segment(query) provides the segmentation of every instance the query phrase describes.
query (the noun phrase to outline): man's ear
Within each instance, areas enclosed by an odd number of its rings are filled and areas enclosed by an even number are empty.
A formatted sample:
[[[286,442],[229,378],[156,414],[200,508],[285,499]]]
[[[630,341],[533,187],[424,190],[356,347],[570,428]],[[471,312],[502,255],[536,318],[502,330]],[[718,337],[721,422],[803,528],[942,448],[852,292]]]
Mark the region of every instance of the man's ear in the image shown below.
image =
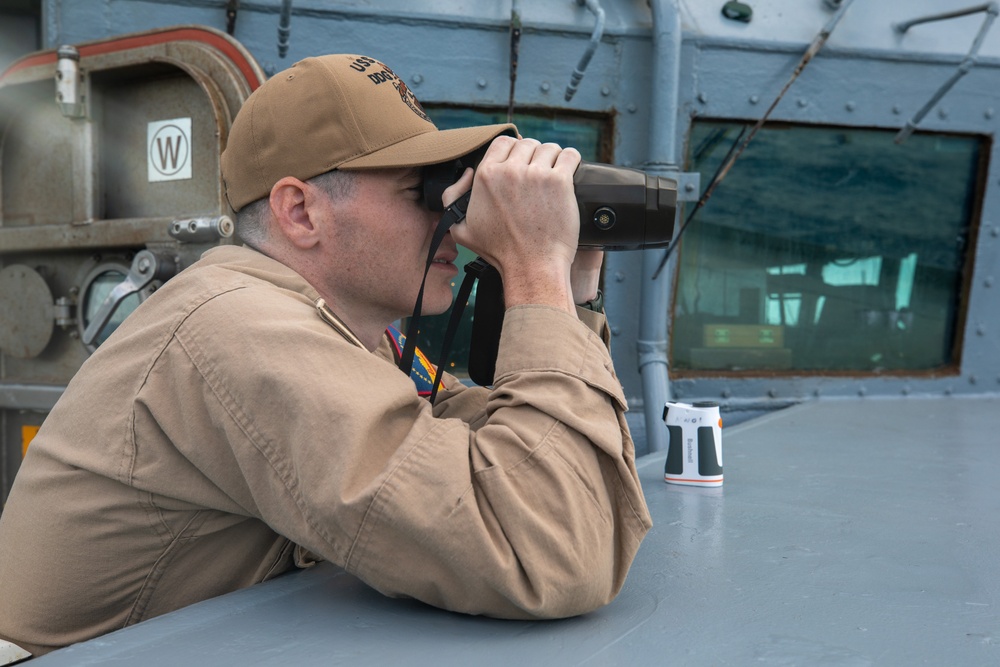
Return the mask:
[[[311,186],[293,177],[284,177],[272,187],[269,200],[271,211],[274,217],[276,229],[289,243],[300,249],[310,249],[320,240],[319,229],[312,217],[314,210],[315,193],[311,191]]]

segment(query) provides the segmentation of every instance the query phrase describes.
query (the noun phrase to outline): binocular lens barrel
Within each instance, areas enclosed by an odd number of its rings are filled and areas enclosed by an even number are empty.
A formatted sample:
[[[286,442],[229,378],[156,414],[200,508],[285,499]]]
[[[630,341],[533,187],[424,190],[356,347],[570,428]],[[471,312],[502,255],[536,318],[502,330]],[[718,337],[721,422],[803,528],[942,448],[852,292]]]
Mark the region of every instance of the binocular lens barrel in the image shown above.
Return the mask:
[[[600,163],[582,162],[574,177],[575,192],[581,221],[579,247],[620,250],[666,247],[673,237],[677,198],[677,182],[671,179],[650,175],[640,170]],[[457,181],[465,168],[477,166],[484,150],[452,162],[425,167],[423,175],[424,199],[431,210],[440,211],[443,191]]]

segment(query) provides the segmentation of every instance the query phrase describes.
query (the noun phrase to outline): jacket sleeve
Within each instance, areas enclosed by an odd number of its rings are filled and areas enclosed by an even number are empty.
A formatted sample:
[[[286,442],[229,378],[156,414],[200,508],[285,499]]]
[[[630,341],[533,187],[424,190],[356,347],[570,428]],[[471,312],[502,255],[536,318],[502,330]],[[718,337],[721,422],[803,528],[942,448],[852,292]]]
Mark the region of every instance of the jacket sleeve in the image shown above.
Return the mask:
[[[163,363],[159,373],[188,373],[190,377],[160,378],[198,394],[184,420],[162,415],[184,455],[212,481],[225,507],[237,506],[300,545],[340,565],[386,595],[412,597],[449,610],[511,618],[562,617],[582,613],[606,604],[618,593],[641,540],[651,524],[634,466],[634,450],[624,418],[625,402],[604,341],[576,319],[551,307],[523,306],[507,311],[493,390],[481,391],[482,415],[473,420],[434,415],[428,401],[418,398],[408,377],[374,355],[354,347],[294,313],[258,321],[255,331],[220,331],[213,321],[241,321],[240,307],[218,303],[216,316],[187,323],[177,334],[174,363]],[[205,440],[227,442],[224,455],[203,446]],[[228,346],[240,346],[236,370]],[[259,308],[250,296],[244,308]]]
[[[484,417],[489,394],[488,389],[477,386],[467,386],[454,376],[445,372],[433,409],[433,414],[438,417],[461,419],[471,424],[479,424]],[[577,307],[577,314],[581,322],[599,336],[610,351],[610,332],[605,315],[585,308]],[[388,344],[379,349],[383,357],[396,363]]]

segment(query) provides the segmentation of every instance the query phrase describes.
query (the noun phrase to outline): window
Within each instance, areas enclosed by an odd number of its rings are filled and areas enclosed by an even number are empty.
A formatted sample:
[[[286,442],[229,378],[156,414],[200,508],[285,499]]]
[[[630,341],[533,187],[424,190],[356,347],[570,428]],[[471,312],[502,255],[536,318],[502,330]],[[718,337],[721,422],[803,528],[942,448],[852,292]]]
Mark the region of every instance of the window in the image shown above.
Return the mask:
[[[595,161],[601,160],[604,123],[602,119],[582,117],[567,117],[549,113],[515,114],[514,122],[522,136],[535,138],[544,142],[552,142],[577,148],[584,160]],[[424,107],[428,114],[440,129],[506,122],[506,112],[448,108]],[[461,377],[467,377],[468,361],[476,292],[474,288],[450,352],[446,371]],[[448,321],[449,312],[442,315],[422,318],[417,343],[432,362],[437,363]],[[452,284],[453,294],[457,294],[465,275],[463,266],[475,259],[475,254],[460,246],[460,254],[455,263],[461,269]]]
[[[894,130],[778,125],[768,125],[760,131],[696,217],[681,243],[671,343],[672,367],[680,373],[818,371],[863,373],[928,371],[955,365],[966,269],[972,255],[968,247],[976,221],[982,164],[989,143],[980,137],[919,133],[897,146]],[[696,119],[691,130],[687,168],[700,172],[706,187],[739,133],[739,123]]]

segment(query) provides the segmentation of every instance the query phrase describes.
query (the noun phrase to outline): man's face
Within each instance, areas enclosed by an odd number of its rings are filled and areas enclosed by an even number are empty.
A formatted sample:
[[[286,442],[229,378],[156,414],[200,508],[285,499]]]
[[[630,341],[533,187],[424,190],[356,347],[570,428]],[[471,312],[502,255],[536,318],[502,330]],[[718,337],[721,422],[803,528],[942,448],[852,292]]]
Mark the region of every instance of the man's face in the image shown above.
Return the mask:
[[[386,323],[411,314],[420,285],[431,239],[440,215],[429,211],[422,199],[422,182],[420,168],[356,172],[357,180],[352,196],[328,204],[334,213],[324,232],[327,237],[327,291],[337,301],[338,313],[349,318],[379,318]],[[458,254],[454,240],[447,233],[438,249],[427,277],[422,310],[425,314],[437,314],[447,311],[452,301],[451,284],[458,272],[454,262]]]

